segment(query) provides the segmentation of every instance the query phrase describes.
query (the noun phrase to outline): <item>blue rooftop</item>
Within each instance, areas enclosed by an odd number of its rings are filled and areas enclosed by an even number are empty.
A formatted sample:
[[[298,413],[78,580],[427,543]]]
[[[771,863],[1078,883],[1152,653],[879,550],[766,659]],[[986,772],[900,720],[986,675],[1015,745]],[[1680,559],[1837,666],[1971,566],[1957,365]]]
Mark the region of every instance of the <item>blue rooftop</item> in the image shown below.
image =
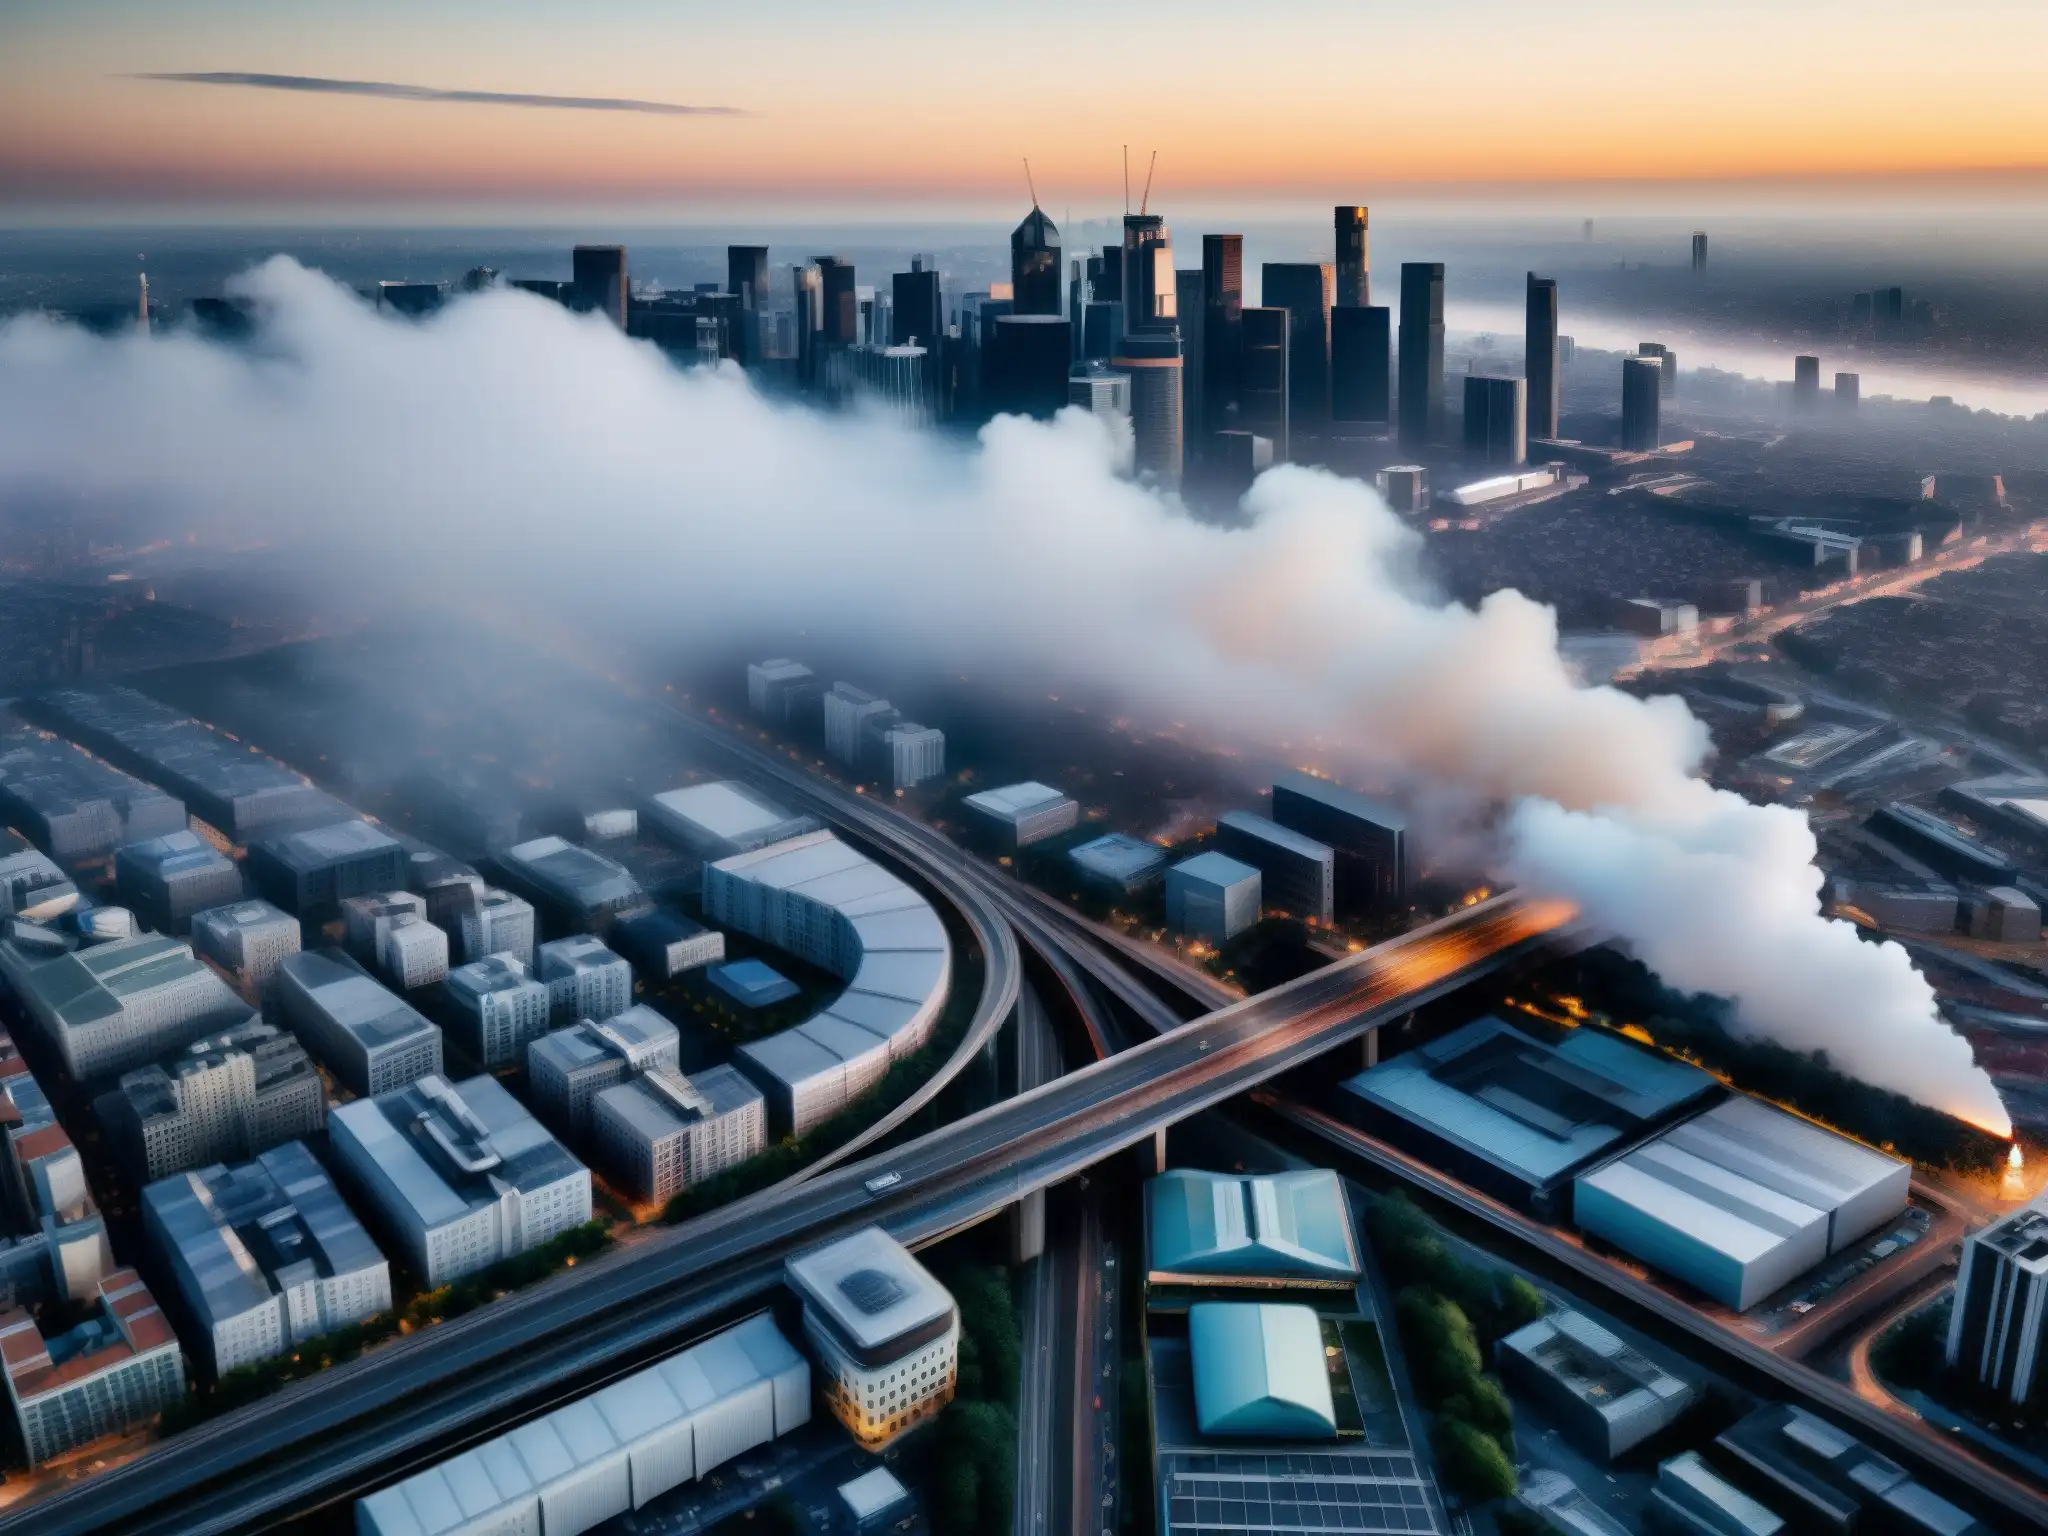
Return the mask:
[[[743,959],[712,968],[707,974],[711,983],[736,1001],[749,1008],[763,1008],[799,995],[800,988],[773,968],[757,959]]]
[[[1070,851],[1069,857],[1075,866],[1090,876],[1128,885],[1148,879],[1164,868],[1165,852],[1155,845],[1118,833],[1111,833],[1076,847]]]
[[[1210,884],[1220,888],[1227,888],[1248,880],[1260,879],[1260,870],[1220,853],[1211,851],[1194,856],[1175,866],[1173,872],[1177,876]]]
[[[1198,1425],[1204,1435],[1285,1440],[1333,1439],[1337,1430],[1320,1321],[1313,1309],[1298,1305],[1203,1302],[1190,1307],[1188,1322]]]

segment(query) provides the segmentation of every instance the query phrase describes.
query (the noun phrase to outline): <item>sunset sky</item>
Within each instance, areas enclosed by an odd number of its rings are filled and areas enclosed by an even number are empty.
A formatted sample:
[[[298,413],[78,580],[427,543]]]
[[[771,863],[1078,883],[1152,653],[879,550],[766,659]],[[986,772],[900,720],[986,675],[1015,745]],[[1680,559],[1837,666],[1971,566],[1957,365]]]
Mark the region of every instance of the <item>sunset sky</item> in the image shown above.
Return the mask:
[[[1120,200],[1119,145],[1130,143],[1137,175],[1156,146],[1161,190],[1180,203],[1248,198],[1278,204],[1521,184],[1772,182],[2038,172],[2048,165],[2048,96],[2038,77],[2048,46],[2044,0],[1689,0],[1453,0],[1276,0],[1261,7],[1200,0],[1049,0],[996,7],[900,0],[778,0],[765,6],[691,0],[453,0],[405,5],[393,0],[0,0],[0,222],[228,210],[309,218],[376,207],[404,216],[605,205],[666,213],[737,208],[980,214],[1016,203],[1028,154],[1046,206],[1104,207]],[[469,91],[611,98],[740,109],[727,118],[413,100],[126,78],[144,72],[249,72]]]

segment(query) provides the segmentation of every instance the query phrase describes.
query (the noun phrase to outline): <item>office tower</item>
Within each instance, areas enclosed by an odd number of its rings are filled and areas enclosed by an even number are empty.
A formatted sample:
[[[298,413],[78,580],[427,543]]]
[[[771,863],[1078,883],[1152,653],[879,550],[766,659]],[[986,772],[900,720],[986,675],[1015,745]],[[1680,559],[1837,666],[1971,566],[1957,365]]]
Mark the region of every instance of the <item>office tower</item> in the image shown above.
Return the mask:
[[[251,997],[260,996],[283,959],[301,949],[301,926],[299,921],[267,902],[252,900],[195,913],[190,927],[194,950],[229,972],[238,987]]]
[[[988,402],[993,410],[1047,419],[1067,403],[1067,378],[1071,363],[1070,328],[1065,318],[1055,313],[1008,314],[997,318],[985,372]]]
[[[1204,457],[1207,415],[1203,360],[1206,349],[1207,308],[1204,299],[1204,273],[1198,269],[1176,271],[1176,306],[1182,342],[1183,440],[1188,458],[1198,460]]]
[[[958,1309],[951,1294],[912,1255],[878,1227],[867,1227],[785,1262],[786,1281],[803,1302],[803,1326],[825,1378],[822,1395],[829,1409],[865,1450],[878,1450],[945,1407],[955,1393],[960,1330]]]
[[[1089,301],[1084,307],[1080,354],[1084,360],[1105,361],[1113,355],[1124,330],[1123,308],[1120,302]]]
[[[524,1059],[529,1045],[547,1032],[550,1014],[549,990],[516,957],[501,952],[460,966],[447,975],[445,993],[450,1009],[461,1020],[460,1043],[481,1065],[492,1068]]]
[[[1259,474],[1274,464],[1272,440],[1239,428],[1211,434],[1209,484],[1214,491],[1229,498],[1241,497],[1251,486]]]
[[[1122,303],[1124,297],[1123,282],[1123,258],[1121,245],[1104,246],[1100,258],[1090,258],[1088,272],[1091,289],[1091,301]]]
[[[1526,399],[1527,380],[1519,378],[1467,375],[1464,385],[1463,441],[1466,454],[1493,466],[1514,467],[1527,462]]]
[[[1391,311],[1385,306],[1338,306],[1330,311],[1331,383],[1331,417],[1336,422],[1388,423],[1392,418],[1392,352]]]
[[[199,1333],[198,1352],[216,1375],[281,1354],[308,1340],[391,1308],[389,1264],[302,1142],[292,1141],[234,1167],[219,1162],[149,1184],[142,1193],[144,1226],[164,1272],[169,1275]]]
[[[1834,376],[1834,403],[1839,410],[1853,410],[1857,408],[1860,400],[1860,374],[1852,372],[1837,372]]]
[[[828,755],[849,766],[858,766],[864,726],[869,720],[895,713],[889,703],[849,683],[838,682],[825,694],[823,704],[825,745]]]
[[[6,1361],[5,1379],[31,1467],[107,1435],[144,1423],[186,1395],[184,1360],[176,1335],[135,1271],[124,1269],[107,1276],[97,1287],[99,1310],[68,1333],[46,1341],[28,1312],[16,1307],[0,1312],[0,1357]]]
[[[914,256],[910,272],[893,274],[890,337],[890,345],[922,344],[929,348],[937,345],[945,330],[938,272]]]
[[[248,1157],[288,1141],[320,1132],[326,1121],[325,1087],[303,1045],[292,1036],[254,1018],[200,1041],[161,1062],[123,1074],[116,1089],[96,1101],[95,1108],[111,1141],[131,1170],[147,1182],[224,1159]]]
[[[58,1054],[71,1078],[78,1083],[138,1066],[185,1045],[221,1025],[246,1019],[249,1009],[212,970],[195,958],[188,944],[167,936],[148,934],[67,952],[57,934],[55,948],[39,951],[25,947],[20,937],[0,942],[0,972],[20,1007]]]
[[[1444,266],[1440,263],[1403,263],[1399,331],[1399,388],[1397,401],[1399,440],[1404,448],[1423,449],[1441,439],[1443,420],[1443,358],[1444,336],[1443,305]]]
[[[842,258],[821,255],[814,260],[820,275],[821,310],[819,331],[824,343],[828,347],[854,346],[859,340],[858,327],[859,320],[854,265]]]
[[[1036,204],[1010,236],[1013,314],[1060,316],[1063,308],[1061,301],[1061,252],[1058,229]]]
[[[1232,425],[1239,402],[1239,375],[1243,349],[1242,236],[1235,234],[1203,235],[1203,344],[1198,363],[1203,375],[1202,394],[1206,413],[1205,432],[1214,433]]]
[[[792,266],[793,320],[797,382],[802,388],[812,388],[818,381],[822,372],[818,360],[823,313],[822,275],[814,264]]]
[[[770,298],[769,248],[764,246],[728,245],[728,291],[736,296],[745,311],[766,311]]]
[[[1290,316],[1285,309],[1256,307],[1239,309],[1240,345],[1236,368],[1237,428],[1269,440],[1275,462],[1286,462],[1290,453],[1289,426],[1290,409],[1288,353]]]
[[[1795,358],[1795,374],[1793,390],[1793,401],[1796,409],[1812,410],[1818,403],[1820,371],[1820,358],[1812,355],[1800,355]]]
[[[1285,309],[1289,316],[1289,416],[1292,429],[1329,419],[1329,313],[1334,290],[1334,267],[1326,263],[1265,263],[1262,272],[1262,300],[1265,307]]]
[[[592,1108],[592,1136],[602,1164],[620,1175],[635,1198],[660,1203],[758,1154],[765,1147],[767,1122],[764,1093],[733,1066],[717,1065],[687,1077],[667,1071],[650,1072],[597,1093]]]
[[[592,1216],[589,1172],[493,1078],[484,1075],[453,1084],[435,1074],[386,1094],[342,1104],[330,1117],[329,1143],[335,1162],[372,1201],[386,1231],[395,1236],[414,1273],[433,1289],[546,1243]]]
[[[579,310],[605,313],[622,331],[626,328],[630,295],[626,250],[623,246],[578,246],[572,252],[571,304]]]
[[[195,912],[237,900],[243,894],[241,872],[237,865],[192,831],[182,830],[117,849],[115,860],[116,889],[121,899],[149,929],[170,933],[183,932]]]
[[[1217,851],[1260,871],[1263,878],[1262,901],[1305,922],[1327,924],[1334,918],[1335,854],[1331,847],[1254,813],[1230,810],[1218,818],[1215,844]]]
[[[1363,206],[1339,205],[1334,209],[1335,253],[1335,306],[1362,307],[1371,304],[1368,233],[1368,209]]]
[[[1099,361],[1076,363],[1070,372],[1068,403],[1115,422],[1120,421],[1125,431],[1129,430],[1130,406],[1130,375]]]
[[[1558,436],[1559,394],[1558,296],[1556,280],[1529,273],[1526,278],[1525,319],[1525,375],[1527,382],[1528,436],[1551,440]]]
[[[2035,1397],[2044,1352],[2048,1352],[2048,1246],[2048,1196],[2042,1196],[1965,1238],[1946,1342],[1948,1367],[1966,1372],[1983,1387],[2023,1407]]]
[[[1124,306],[1124,319],[1127,332],[1139,332],[1172,327],[1176,319],[1177,286],[1169,231],[1161,215],[1125,214],[1121,290],[1119,296]]]
[[[633,977],[630,965],[596,938],[582,933],[540,945],[535,972],[548,991],[551,1017],[558,1023],[580,1020],[604,1021],[626,1011],[632,1004]]]
[[[1691,238],[1691,266],[1694,271],[1701,271],[1706,267],[1708,256],[1708,237],[1705,232],[1695,231]]]
[[[531,964],[535,937],[535,912],[530,903],[501,889],[488,889],[481,893],[473,908],[458,914],[459,955],[464,962],[472,962],[492,954],[506,953],[515,957],[523,964]]]
[[[1622,448],[1627,451],[1643,452],[1654,451],[1661,446],[1661,359],[1629,356],[1623,360],[1622,400]]]
[[[679,1072],[679,1033],[674,1024],[644,1005],[637,1005],[603,1022],[582,1021],[533,1040],[526,1049],[531,1100],[549,1122],[576,1138],[587,1129],[596,1094],[637,1074],[652,1071]]]
[[[1413,856],[1406,816],[1395,807],[1303,773],[1290,772],[1276,780],[1272,788],[1272,821],[1332,849],[1334,857],[1335,898],[1340,906],[1378,907],[1406,902],[1413,873]]]
[[[1660,342],[1645,341],[1638,344],[1637,355],[1657,360],[1660,367],[1660,393],[1665,399],[1674,398],[1678,372],[1678,356],[1672,349]]]
[[[343,952],[329,949],[306,952],[285,958],[278,969],[275,987],[280,1010],[290,1029],[322,1059],[343,1085],[360,1096],[386,1092],[442,1069],[442,1031],[355,965]]]
[[[338,911],[340,903],[350,897],[404,888],[408,861],[404,847],[370,823],[357,819],[265,839],[250,848],[246,864],[251,881],[266,899],[303,919],[324,920]]]
[[[1133,472],[1151,476],[1162,488],[1175,489],[1181,484],[1184,466],[1181,339],[1169,320],[1164,327],[1128,332],[1119,345],[1112,365],[1131,376],[1131,409],[1134,440]],[[1161,254],[1170,262],[1170,250],[1160,247]]]

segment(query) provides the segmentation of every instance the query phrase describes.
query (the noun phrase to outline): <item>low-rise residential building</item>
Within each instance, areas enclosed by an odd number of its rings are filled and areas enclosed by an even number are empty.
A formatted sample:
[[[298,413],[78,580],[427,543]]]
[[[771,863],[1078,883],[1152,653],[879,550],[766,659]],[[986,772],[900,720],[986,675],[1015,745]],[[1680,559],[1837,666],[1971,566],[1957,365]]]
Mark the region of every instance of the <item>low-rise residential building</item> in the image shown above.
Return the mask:
[[[543,1244],[591,1218],[591,1185],[588,1171],[492,1077],[478,1076],[454,1085],[432,1073],[391,1093],[357,1100],[333,1110],[329,1124],[330,1143],[338,1166],[372,1203],[380,1222],[428,1286],[437,1287]]]
[[[675,1025],[645,1005],[637,1005],[606,1021],[582,1021],[534,1040],[528,1049],[529,1092],[536,1110],[566,1134],[579,1138],[587,1128],[595,1095],[641,1072],[679,1071],[679,1036]]]
[[[260,998],[286,957],[300,952],[302,936],[299,920],[266,901],[252,899],[194,913],[191,924],[191,937],[194,949],[229,973],[245,996]]]
[[[954,1394],[960,1331],[958,1309],[950,1293],[910,1253],[878,1227],[868,1227],[786,1261],[785,1278],[803,1302],[803,1328],[827,1377],[823,1394],[830,1410],[865,1449],[879,1449],[944,1408]]]
[[[766,1142],[765,1099],[760,1089],[735,1068],[723,1064],[686,1077],[663,1070],[650,1071],[597,1093],[592,1104],[592,1139],[605,1166],[615,1172],[638,1199],[662,1202],[761,1152]]]
[[[217,974],[197,959],[189,945],[168,935],[149,934],[70,950],[49,934],[30,946],[19,937],[0,940],[0,970],[29,1019],[56,1050],[72,1080],[83,1083],[144,1064],[223,1025],[244,1018],[250,1011]]]
[[[124,1073],[115,1089],[98,1100],[95,1108],[113,1146],[146,1183],[206,1164],[249,1157],[274,1146],[318,1133],[326,1124],[326,1091],[307,1051],[295,1037],[259,1019],[255,1018],[196,1042],[159,1063]]]
[[[385,1093],[442,1069],[441,1030],[336,950],[317,950],[290,956],[279,965],[275,994],[288,1025],[352,1092],[365,1097]]]
[[[388,1263],[302,1142],[291,1141],[234,1167],[217,1163],[149,1184],[141,1197],[146,1229],[167,1273],[173,1277],[198,1352],[216,1376],[390,1308],[392,1297]]]
[[[549,1021],[549,992],[512,953],[501,953],[465,964],[448,973],[445,986],[448,1003],[461,1022],[460,1042],[483,1066],[494,1067],[522,1059],[530,1046],[547,1032]]]
[[[630,964],[593,936],[575,935],[541,945],[536,972],[549,994],[551,1017],[558,1023],[582,1019],[602,1021],[622,1013],[632,1005],[633,975]]]
[[[0,1362],[31,1466],[38,1466],[59,1455],[144,1422],[185,1396],[184,1359],[177,1338],[152,1296],[133,1270],[123,1269],[107,1276],[98,1284],[99,1312],[66,1333],[45,1341],[29,1313],[14,1307],[0,1313]]]
[[[120,848],[115,855],[116,888],[120,898],[150,929],[170,933],[183,933],[196,912],[238,900],[243,893],[241,872],[236,864],[195,833],[183,829]]]

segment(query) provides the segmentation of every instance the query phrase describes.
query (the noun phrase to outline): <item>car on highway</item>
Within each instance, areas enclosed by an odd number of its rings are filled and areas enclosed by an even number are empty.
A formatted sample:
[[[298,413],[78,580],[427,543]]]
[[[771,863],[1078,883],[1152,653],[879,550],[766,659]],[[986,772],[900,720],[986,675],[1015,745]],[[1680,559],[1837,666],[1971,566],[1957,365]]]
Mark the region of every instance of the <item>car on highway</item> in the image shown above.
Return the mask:
[[[902,1183],[902,1175],[894,1170],[864,1180],[863,1188],[870,1197],[878,1197]]]

